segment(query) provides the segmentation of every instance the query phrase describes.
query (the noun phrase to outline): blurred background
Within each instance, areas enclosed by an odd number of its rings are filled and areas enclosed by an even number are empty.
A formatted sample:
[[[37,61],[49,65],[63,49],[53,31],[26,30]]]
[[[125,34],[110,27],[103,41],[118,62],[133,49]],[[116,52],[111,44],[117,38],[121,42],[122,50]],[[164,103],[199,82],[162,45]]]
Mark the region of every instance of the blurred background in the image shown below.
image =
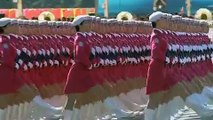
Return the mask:
[[[213,0],[0,0],[0,16],[3,17],[17,18],[34,19],[59,20],[67,20],[72,21],[72,19],[79,15],[86,15],[84,14],[94,15],[94,14],[101,17],[105,17],[116,18],[125,20],[136,19],[142,20],[146,20],[148,15],[149,15],[154,11],[160,10],[161,11],[193,18],[203,19],[208,20],[212,20],[213,6]]]

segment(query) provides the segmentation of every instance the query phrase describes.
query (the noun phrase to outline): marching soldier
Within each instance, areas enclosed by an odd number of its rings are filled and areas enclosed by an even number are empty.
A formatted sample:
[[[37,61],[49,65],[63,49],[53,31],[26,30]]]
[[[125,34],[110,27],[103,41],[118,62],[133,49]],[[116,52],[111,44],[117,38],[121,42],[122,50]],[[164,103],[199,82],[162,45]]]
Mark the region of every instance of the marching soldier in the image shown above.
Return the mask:
[[[90,22],[91,18],[89,18],[81,17],[81,18],[74,20],[73,24],[79,26],[75,27],[82,32],[80,33],[78,33],[75,39],[74,48],[76,50],[74,54],[75,58],[75,62],[71,69],[69,73],[68,80],[66,86],[65,93],[69,95],[69,99],[67,107],[68,109],[72,109],[75,107],[79,108],[81,106],[99,100],[103,99],[101,93],[103,92],[102,87],[99,83],[101,82],[95,79],[91,76],[91,72],[95,72],[97,70],[91,70],[93,67],[89,58],[91,52],[90,48],[92,44],[88,41],[92,41],[92,38],[88,39],[89,35],[89,33],[82,33],[86,32],[90,29],[88,27],[92,25],[92,22]],[[80,76],[76,74],[85,74],[82,76]],[[99,38],[101,44],[102,39]],[[76,99],[77,103],[75,104],[74,102]],[[104,24],[104,21],[102,21],[102,24]],[[83,73],[79,73],[80,70]],[[85,77],[84,79],[81,77]],[[106,32],[104,31],[103,31],[101,32]],[[84,25],[85,22],[85,27]],[[84,82],[81,81],[83,80]],[[91,98],[92,95],[92,100]]]
[[[23,69],[28,67],[27,66],[22,59],[18,59],[17,58],[19,56],[23,53],[24,54],[26,54],[27,50],[26,47],[24,50],[24,47],[20,47],[21,45],[20,43],[19,45],[20,39],[23,43],[23,37],[18,37],[15,35],[6,35],[5,33],[4,41],[8,41],[8,46],[12,46],[7,48],[10,49],[11,52],[9,53],[3,51],[3,53],[6,55],[2,58],[4,58],[4,60],[1,60],[6,63],[6,61],[10,60],[9,61],[11,62],[9,66],[15,70],[12,70],[7,72],[10,73],[12,71],[14,72],[14,75],[12,75],[16,78],[12,81],[14,81],[14,84],[19,86],[15,94],[16,94],[17,98],[14,98],[13,97],[13,102],[17,104],[17,103],[25,101],[27,99],[23,98],[23,97],[21,94],[26,94],[29,96],[24,96],[27,97],[33,96],[31,92],[33,91],[32,90],[30,86],[25,83],[24,82],[24,81],[30,83],[28,82],[30,81],[25,81],[28,78],[24,78],[24,73],[23,75],[21,71],[19,75],[18,76],[19,71],[18,73],[19,70],[23,71]],[[12,31],[11,27],[12,26],[12,28],[18,28],[15,26],[11,25],[9,25],[11,21],[12,20],[8,19],[8,30],[6,26],[4,29],[7,32]],[[7,59],[6,57],[8,56],[5,54],[9,54],[11,53],[11,56]],[[26,67],[22,68],[20,64],[26,65],[24,66]],[[12,55],[13,53],[14,52],[17,54]],[[3,19],[4,23],[6,19]],[[15,61],[16,59],[18,60],[16,61]],[[22,96],[22,98],[20,98],[21,96]],[[13,59],[13,63],[12,61]],[[25,51],[22,51],[23,50]],[[18,79],[19,78],[21,79]],[[19,83],[16,83],[17,82]],[[17,102],[16,100],[17,99]]]
[[[165,88],[167,83],[166,78],[167,77],[163,74],[165,70],[164,69],[166,58],[166,54],[168,47],[168,41],[164,38],[165,34],[163,33],[161,29],[165,28],[166,23],[166,19],[163,17],[165,14],[161,12],[155,12],[149,17],[149,21],[152,22],[153,29],[150,40],[151,50],[151,60],[149,64],[146,81],[146,92],[149,96],[150,95],[148,104],[147,108],[145,112],[150,112],[150,113],[148,114],[152,115],[153,119],[153,120],[158,118],[154,115],[156,111],[151,112],[150,111],[148,110],[153,110],[159,107],[157,106],[161,104],[163,102],[158,100],[164,100],[164,96],[166,92],[166,88]],[[146,119],[150,119],[148,115]]]
[[[1,91],[0,96],[1,94],[0,105],[1,109],[5,109],[6,108],[10,105],[13,105],[14,101],[13,101],[15,97],[17,89],[18,89],[20,84],[14,84],[15,82],[15,76],[14,67],[15,65],[13,59],[15,59],[16,54],[16,50],[13,45],[8,41],[10,41],[6,34],[5,36],[4,33],[4,31],[5,27],[9,24],[10,20],[11,19],[3,18],[4,19],[0,19],[0,28],[2,33],[1,34],[1,42],[0,46],[1,52],[1,63],[0,67],[1,73],[0,71],[1,77],[0,76],[2,83],[0,89],[1,87],[0,93]]]

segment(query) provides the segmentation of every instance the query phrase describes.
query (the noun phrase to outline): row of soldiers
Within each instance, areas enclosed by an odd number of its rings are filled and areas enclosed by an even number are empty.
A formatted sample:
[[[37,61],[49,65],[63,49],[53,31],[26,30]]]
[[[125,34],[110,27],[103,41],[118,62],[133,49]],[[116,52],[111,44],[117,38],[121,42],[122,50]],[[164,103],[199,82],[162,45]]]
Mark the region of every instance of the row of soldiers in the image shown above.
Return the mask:
[[[63,94],[63,90],[66,80],[66,76],[69,70],[69,69],[73,62],[73,36],[49,35],[24,35],[6,34],[1,36],[1,52],[0,56],[1,62],[1,79],[3,82],[6,78],[5,84],[2,84],[1,89],[1,93],[5,99],[1,99],[3,103],[8,102],[8,104],[1,104],[1,106],[5,107],[9,104],[10,105],[19,102],[27,101],[31,101],[35,95],[41,94],[40,95],[45,98],[53,96],[56,94]],[[54,86],[56,83],[62,85],[58,86],[58,85]],[[10,92],[11,96],[6,97]],[[46,86],[52,86],[53,88],[48,87]],[[61,74],[54,74],[59,72]],[[11,78],[7,77],[10,76]],[[4,100],[7,99],[7,101]]]
[[[64,95],[64,89],[68,89],[71,87],[66,85],[67,80],[66,80],[70,67],[83,58],[78,58],[79,52],[84,58],[86,51],[81,52],[81,48],[78,49],[75,43],[77,35],[76,32],[82,30],[87,33],[83,33],[90,41],[89,46],[101,43],[99,46],[102,53],[107,54],[107,52],[105,51],[116,50],[108,47],[109,46],[116,47],[112,45],[117,41],[118,42],[117,48],[119,48],[119,52],[128,52],[129,50],[126,45],[132,44],[132,49],[134,42],[129,41],[128,38],[133,38],[137,39],[142,37],[146,40],[145,44],[148,44],[148,36],[140,34],[131,34],[133,29],[142,31],[140,33],[146,33],[151,32],[151,24],[148,22],[125,22],[113,20],[101,19],[97,17],[87,17],[83,24],[76,24],[76,22],[58,22],[48,21],[24,20],[4,18],[0,20],[1,40],[1,67],[0,65],[1,73],[1,81],[7,79],[7,82],[1,86],[1,99],[0,103],[1,109],[5,109],[9,106],[13,106],[17,107],[20,103],[29,102],[33,100],[36,96],[40,96],[44,99],[47,98],[51,98],[56,95]],[[116,33],[122,30],[124,34],[110,34],[111,27],[107,25],[113,26]],[[86,86],[81,85],[73,87],[78,89],[84,87],[84,89],[93,82],[90,81]],[[105,39],[111,40],[111,37],[116,38],[108,43],[107,47],[103,43]],[[122,62],[135,62],[130,59],[125,58]],[[150,29],[142,29],[142,27],[138,27],[137,24],[145,26]],[[107,59],[103,64],[105,66],[111,64]],[[130,30],[125,28],[133,24],[135,26]],[[90,29],[87,29],[92,27],[94,32],[89,33]],[[79,76],[81,72],[77,71],[75,74]],[[77,97],[72,95],[71,95],[71,99]],[[138,39],[138,47],[141,44]],[[109,35],[104,34],[108,31]],[[119,42],[122,38],[123,42]],[[126,44],[124,48],[120,48]],[[84,81],[80,83],[88,83]],[[142,48],[139,49],[142,53]],[[68,103],[73,105],[73,102]],[[96,62],[92,65],[99,63]],[[99,29],[103,27],[105,29]],[[93,36],[89,35],[93,33]],[[106,57],[100,54],[104,58]],[[124,58],[124,55],[120,56]],[[75,82],[79,82],[77,79]],[[13,119],[10,116],[9,119]],[[19,119],[25,119],[24,117]],[[97,58],[97,56],[92,56]],[[95,96],[101,95],[99,94]],[[141,29],[134,29],[139,28]]]
[[[87,86],[87,90],[83,89],[77,90],[79,88],[70,87],[66,87],[66,93],[69,94],[69,98],[67,108],[75,111],[75,108],[79,108],[89,102],[94,103],[107,93],[107,85],[102,83],[110,81],[113,77],[120,81],[116,74],[123,73],[123,80],[120,85],[117,81],[114,85],[114,81],[108,83],[112,84],[111,91],[115,91],[120,89],[123,84],[123,88],[127,88],[133,85],[128,81],[129,85],[125,86],[125,82],[129,80],[138,84],[143,84],[144,78],[139,76],[138,81],[134,79],[134,70],[139,70],[143,75],[143,72],[147,73],[146,89],[147,94],[151,94],[148,109],[156,109],[162,102],[167,102],[173,99],[177,95],[182,96],[182,94],[187,95],[184,91],[190,88],[189,93],[194,93],[190,90],[197,88],[197,85],[188,83],[180,87],[178,83],[173,89],[174,85],[180,81],[184,81],[193,79],[193,77],[200,76],[200,74],[193,72],[196,68],[206,67],[202,74],[207,74],[212,70],[211,68],[212,44],[207,35],[208,29],[208,23],[204,21],[191,19],[158,12],[157,12],[150,16],[150,19],[152,26],[159,29],[154,29],[150,37],[151,47],[151,60],[149,65],[149,69],[147,72],[148,66],[145,64],[141,64],[145,69],[130,68],[136,65],[130,63],[129,71],[124,67],[120,67],[119,64],[113,64],[117,61],[110,61],[110,47],[108,47],[106,41],[111,41],[115,40],[112,45],[116,44],[116,41],[121,41],[127,39],[127,40],[124,44],[124,49],[127,53],[125,57],[131,56],[131,50],[127,47],[133,45],[137,45],[137,36],[135,40],[130,37],[120,34],[116,35],[119,37],[110,37],[110,33],[108,33],[109,28],[110,25],[113,20],[107,24],[100,27],[105,31],[100,30],[100,32],[107,33],[106,36],[100,36],[93,41],[90,37],[86,39],[87,36],[80,35],[76,39],[76,46],[80,47],[85,47],[86,51],[90,49],[93,50],[91,59],[97,54],[97,58],[102,58],[103,60],[95,60],[95,64],[93,64],[94,69],[90,70],[96,78],[92,78],[86,74],[79,79],[85,80],[89,80],[82,86]],[[84,16],[73,21],[74,24],[78,25],[78,29],[83,32],[87,32],[94,27],[92,23],[93,18]],[[74,74],[75,68],[83,68],[78,65],[74,66],[69,75],[68,86],[76,85],[81,87],[81,83],[74,82],[74,78],[77,79]],[[125,22],[131,24],[130,31],[137,31],[135,24],[135,22]],[[111,73],[110,68],[111,68],[113,74],[102,74],[104,67],[110,69],[106,73]],[[126,103],[123,100],[119,101],[119,97],[111,101],[112,102],[120,104],[120,102]],[[198,81],[205,84],[198,89],[202,89],[206,84],[210,83],[208,77],[207,82],[203,81]],[[137,58],[137,52],[134,52],[132,61],[134,63]],[[89,43],[89,47],[87,47],[87,40],[92,43],[95,42],[96,49],[92,48],[95,47]],[[122,106],[117,105],[110,109],[123,109]],[[125,79],[124,77],[127,73],[124,71],[128,71],[129,79]],[[115,93],[106,99],[106,101],[111,97],[119,95]],[[157,119],[156,112],[153,115],[153,120]],[[105,80],[104,82],[99,79],[101,75]],[[111,28],[116,32],[116,28],[120,25]],[[78,111],[80,115],[82,115],[84,111]],[[99,43],[96,41],[101,41],[100,38],[105,41]],[[171,60],[175,65],[171,66]],[[142,45],[138,45],[141,47],[147,48]],[[122,69],[122,71],[117,70],[116,68]],[[87,63],[86,68],[90,68]],[[103,47],[102,51],[99,46]],[[123,89],[124,93],[128,92]],[[176,52],[172,50],[176,48]],[[189,52],[193,50],[193,54]],[[91,83],[94,79],[95,83]],[[99,95],[99,99],[95,98]],[[107,104],[104,100],[103,104]],[[102,91],[102,86],[105,92]],[[146,33],[144,29],[142,32]],[[133,34],[129,36],[135,36]],[[143,88],[143,85],[139,86]],[[113,51],[113,46],[111,50]],[[150,120],[151,118],[146,119]],[[132,50],[136,51],[136,49]],[[90,62],[86,62],[90,64]],[[84,96],[86,97],[79,97]]]
[[[86,16],[82,17],[82,16],[78,18],[78,16],[73,22],[73,23],[80,26],[83,24],[84,24],[84,28],[81,29],[81,31],[92,31],[104,33],[116,32],[127,33],[143,33],[150,34],[153,27],[157,27],[156,26],[162,29],[180,32],[203,32],[207,33],[209,24],[205,21],[203,20],[199,20],[188,18],[184,18],[180,16],[176,15],[167,14],[162,12],[161,19],[158,20],[158,24],[152,24],[153,22],[152,23],[153,20],[148,21],[150,22],[144,21],[118,21],[114,19],[101,19],[98,17],[94,17]],[[155,12],[152,16],[156,14],[158,14],[158,12]],[[156,16],[151,19],[155,19],[158,17]]]
[[[143,69],[137,68],[136,65],[142,61],[150,61],[150,57],[155,53],[150,54],[150,49],[154,47],[149,45],[149,38],[152,36],[158,35],[162,38],[170,40],[175,38],[175,37],[170,34],[184,34],[182,33],[171,33],[171,31],[189,32],[196,33],[208,31],[208,24],[204,21],[190,19],[157,12],[150,16],[150,22],[142,21],[118,21],[114,19],[102,19],[98,17],[84,16],[79,16],[72,22],[49,22],[45,21],[8,19],[6,18],[0,20],[0,30],[3,34],[1,38],[2,40],[1,48],[2,50],[1,59],[2,76],[6,74],[11,77],[15,76],[21,80],[21,84],[16,78],[1,78],[4,79],[8,79],[8,85],[4,85],[1,87],[8,90],[2,92],[2,97],[7,98],[6,102],[1,100],[1,108],[5,108],[9,105],[17,104],[24,101],[31,101],[36,95],[40,95],[44,98],[51,97],[55,94],[64,94],[64,89],[69,98],[67,107],[68,109],[79,108],[83,105],[89,102],[93,102],[104,99],[108,97],[114,96],[119,94],[120,90],[128,90],[137,83],[140,88],[144,86],[144,78],[148,68],[148,64],[142,64]],[[113,92],[107,81],[104,88],[95,76],[95,74],[99,73],[103,74],[103,68],[110,65],[110,66],[116,66],[111,68],[113,72],[107,69],[108,74],[105,74],[102,79],[107,78],[119,79],[122,75],[118,73],[126,70],[129,78],[134,80],[135,74],[134,70],[141,71],[143,78],[135,80],[135,83],[129,84],[113,84],[113,89],[116,88],[115,93],[104,95],[106,88],[108,88],[108,92]],[[153,39],[151,45],[159,43],[161,47],[161,41],[157,39]],[[155,29],[151,35],[152,27],[169,30],[168,32]],[[83,66],[77,66],[77,71],[72,74],[72,72],[76,64],[83,64]],[[187,39],[195,34],[188,34],[185,36],[181,36],[182,40],[184,37]],[[13,85],[14,80],[19,82],[15,84],[12,91],[8,86]],[[128,67],[125,69],[119,66],[119,62]],[[87,72],[94,77],[89,79]],[[99,68],[94,72],[90,72],[94,68]],[[81,77],[81,79],[77,80],[76,76]],[[73,65],[69,73],[68,72],[71,65]],[[94,87],[98,83],[98,89]],[[10,94],[9,96],[5,95],[6,92]],[[181,43],[175,41],[176,45]],[[203,35],[205,40],[207,35]],[[79,31],[82,33],[74,34]],[[158,51],[163,52],[160,48]],[[89,92],[84,93],[87,89]],[[15,69],[15,73],[11,70]],[[117,77],[117,73],[121,76]],[[32,75],[34,79],[30,79]],[[162,54],[157,53],[157,56]],[[112,80],[116,83],[117,80]],[[17,91],[18,87],[21,89]],[[98,94],[96,91],[100,90]],[[10,64],[4,65],[9,62]],[[162,44],[166,46],[168,44]],[[197,35],[202,36],[202,34]],[[68,74],[68,79],[66,78]]]
[[[197,112],[203,117],[202,115],[206,116],[210,115],[199,113],[201,109],[210,112],[210,109],[201,107],[202,105],[207,104],[206,100],[210,100],[211,98],[204,96],[196,95],[201,93],[207,86],[211,88],[213,84],[212,77],[213,69],[212,65],[213,49],[213,42],[209,39],[208,34],[209,29],[207,21],[196,20],[185,18],[178,16],[173,16],[169,14],[160,12],[155,12],[150,16],[150,20],[155,27],[150,38],[150,42],[152,46],[151,53],[151,59],[147,73],[146,86],[147,93],[150,95],[149,100],[148,106],[145,113],[145,120],[154,120],[158,119],[161,120],[170,119],[171,115],[175,114],[180,109],[187,105]],[[197,103],[205,97],[204,103],[197,104],[197,106],[193,103]],[[194,96],[192,101],[191,96]],[[166,111],[169,109],[171,111]]]
[[[1,29],[4,29],[4,33],[25,34],[55,34],[66,35],[75,34],[76,30],[78,31],[78,30],[87,32],[91,31],[99,33],[109,33],[113,32],[124,33],[151,33],[152,27],[156,25],[152,25],[151,22],[143,21],[119,21],[115,19],[106,19],[98,17],[92,16],[78,16],[73,22],[61,21],[45,21],[31,20],[11,19],[5,18],[1,19],[2,22]],[[208,23],[203,20],[197,20],[189,18],[182,18],[181,16],[168,14],[163,14],[161,18],[158,22],[157,26],[163,29],[174,31],[191,32],[208,32]],[[85,27],[81,28],[81,26],[83,23]],[[158,12],[154,13],[157,14]],[[3,26],[8,26],[6,27]]]
[[[59,22],[51,21],[45,21],[31,20],[13,19],[6,18],[2,18],[0,21],[1,21],[1,32],[5,34],[9,34],[26,35],[56,35],[54,34],[61,35],[74,35],[76,32],[75,28],[72,23],[73,22],[65,22],[57,21]]]
[[[40,35],[44,34],[47,35],[51,34],[64,35],[72,35],[76,33],[76,31],[83,31],[87,32],[91,31],[99,33],[109,33],[113,32],[132,33],[145,33],[143,32],[150,33],[152,28],[152,27],[150,22],[134,21],[118,21],[115,19],[102,19],[98,17],[90,16],[85,16],[87,17],[77,19],[79,19],[73,22],[59,21],[47,21],[29,20],[15,19],[3,18],[0,20],[1,22],[1,31],[5,34],[9,34],[14,33],[12,34],[29,35]],[[80,30],[78,23],[79,21],[83,22],[84,20],[84,28]]]

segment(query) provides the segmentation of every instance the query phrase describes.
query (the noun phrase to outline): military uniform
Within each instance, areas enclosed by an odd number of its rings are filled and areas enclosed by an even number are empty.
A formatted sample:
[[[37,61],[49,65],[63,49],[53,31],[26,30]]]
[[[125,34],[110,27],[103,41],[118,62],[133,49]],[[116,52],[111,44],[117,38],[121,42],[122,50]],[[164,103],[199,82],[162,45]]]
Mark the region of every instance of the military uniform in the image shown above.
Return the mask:
[[[2,55],[1,60],[1,64],[0,68],[1,72],[1,81],[5,84],[2,84],[1,91],[0,89],[2,99],[1,104],[1,108],[3,109],[7,107],[8,105],[12,105],[14,102],[15,95],[17,91],[21,84],[17,81],[16,81],[14,69],[15,64],[14,63],[13,59],[15,59],[16,54],[16,50],[12,44],[9,41],[8,37],[1,35],[1,53]]]
[[[164,87],[166,83],[165,82],[165,76],[161,76],[163,75],[164,67],[164,62],[166,58],[165,59],[166,52],[168,48],[167,47],[167,41],[164,39],[162,39],[164,35],[165,34],[162,34],[160,30],[154,29],[152,35],[151,34],[151,39],[150,41],[152,49],[151,56],[150,69],[148,70],[147,83],[147,94],[148,94],[162,90],[166,89]],[[160,78],[161,78],[161,80],[157,79]],[[152,69],[153,68],[155,69]],[[156,75],[153,75],[154,74]]]

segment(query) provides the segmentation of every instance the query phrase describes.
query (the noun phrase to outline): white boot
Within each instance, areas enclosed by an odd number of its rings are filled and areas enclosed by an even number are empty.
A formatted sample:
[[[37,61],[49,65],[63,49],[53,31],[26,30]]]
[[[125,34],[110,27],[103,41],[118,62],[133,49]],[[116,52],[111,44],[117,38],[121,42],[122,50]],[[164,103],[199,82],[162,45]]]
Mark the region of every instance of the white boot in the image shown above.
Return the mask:
[[[194,110],[199,115],[202,117],[208,117],[213,116],[213,101],[212,101],[207,97],[205,95],[199,94],[193,94],[189,96],[186,99],[186,104]]]
[[[101,117],[104,113],[103,114],[104,110],[103,112],[101,107],[103,106],[101,105],[102,103],[103,102],[99,101],[95,103],[94,106],[94,113],[95,119],[97,119]]]
[[[86,112],[88,120],[93,120],[95,115],[95,113],[94,113],[96,108],[94,106],[91,102],[89,105],[88,103],[87,114]],[[86,118],[86,120],[87,120],[87,119]]]
[[[204,89],[203,89],[201,94],[205,95],[207,97],[212,100],[213,100],[213,87],[204,87]]]
[[[63,114],[64,118],[64,120],[72,120],[72,114],[73,112],[69,110],[65,110]]]
[[[156,118],[157,110],[155,109],[156,110],[150,109],[145,109],[144,114],[145,112],[144,116],[144,120],[159,120],[157,119]]]
[[[176,97],[172,100],[168,102],[167,110],[169,115],[173,115],[179,111],[179,110],[184,108],[185,104],[184,100],[180,97],[178,96]]]
[[[107,109],[117,116],[119,118],[123,117],[127,117],[131,112],[131,110],[130,112],[126,106],[124,106],[124,105],[118,97],[111,97],[113,98],[108,98],[104,100],[104,103]]]
[[[78,118],[80,118],[79,114],[80,116],[79,111],[79,109],[74,108],[72,112],[73,112],[71,118],[71,120],[81,120]]]
[[[4,110],[6,111],[5,115],[6,113],[5,117],[6,115],[5,120],[11,120],[12,107],[13,106],[9,106]]]
[[[31,113],[32,109],[32,102],[29,103],[27,102],[24,103],[23,112],[23,119],[21,120],[25,119],[23,120],[27,119],[25,120],[29,119],[30,119],[30,118],[32,111]]]
[[[24,103],[20,103],[18,107],[18,114],[17,119],[19,120],[23,120],[23,115],[24,107]]]
[[[121,94],[120,93],[119,98],[122,102],[128,109],[129,111],[133,112],[139,109],[140,108],[139,105],[138,105],[131,100],[130,97],[125,94]]]
[[[79,110],[79,119],[83,120],[83,119],[87,118],[88,120],[87,112],[88,114],[89,109],[89,105],[86,105],[82,106]]]
[[[132,90],[126,94],[133,103],[135,103],[135,105],[138,105],[139,108],[140,106],[141,105],[145,103],[141,100],[141,95],[144,93],[141,93],[140,89],[134,89],[136,90]],[[147,102],[148,101],[144,102],[147,103]]]
[[[5,120],[6,118],[6,109],[0,109],[0,120]]]
[[[101,101],[100,101],[97,103],[100,108],[99,110],[101,111],[98,112],[97,119],[103,120],[102,119],[106,116],[110,116],[112,113],[113,112],[108,109],[107,108],[103,102]]]
[[[39,96],[37,96],[33,99],[34,109],[34,113],[35,113],[34,117],[38,117],[45,118],[43,117],[48,118],[52,118],[62,115],[63,110],[64,110],[63,106],[59,107],[57,107],[53,106],[48,103],[44,102],[46,101],[44,100]]]
[[[12,108],[11,120],[17,120],[18,116],[18,105],[13,105]]]
[[[166,110],[168,110],[167,107],[168,109],[168,104],[166,103],[159,105],[157,109],[156,110],[156,118],[159,120],[169,120],[170,116],[170,114],[169,116],[170,112]]]
[[[66,106],[66,105],[68,98],[66,95],[56,95],[51,98],[44,99],[45,102],[53,106],[58,107]]]
[[[149,99],[149,95],[146,94],[146,88],[145,87],[141,89],[140,90],[140,97],[142,98],[140,98],[143,104],[147,104],[147,103]]]

